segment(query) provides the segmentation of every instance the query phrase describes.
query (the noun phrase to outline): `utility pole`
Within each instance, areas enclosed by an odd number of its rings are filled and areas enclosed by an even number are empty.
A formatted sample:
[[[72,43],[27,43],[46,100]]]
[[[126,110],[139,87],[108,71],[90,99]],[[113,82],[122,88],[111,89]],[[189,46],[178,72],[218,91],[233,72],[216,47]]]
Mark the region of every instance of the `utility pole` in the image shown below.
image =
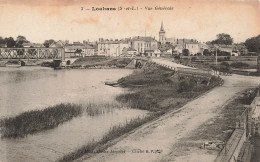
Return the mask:
[[[217,49],[218,51],[217,45],[214,45],[214,46],[216,49],[216,67],[217,65]]]
[[[217,47],[216,49],[216,67],[217,65]]]

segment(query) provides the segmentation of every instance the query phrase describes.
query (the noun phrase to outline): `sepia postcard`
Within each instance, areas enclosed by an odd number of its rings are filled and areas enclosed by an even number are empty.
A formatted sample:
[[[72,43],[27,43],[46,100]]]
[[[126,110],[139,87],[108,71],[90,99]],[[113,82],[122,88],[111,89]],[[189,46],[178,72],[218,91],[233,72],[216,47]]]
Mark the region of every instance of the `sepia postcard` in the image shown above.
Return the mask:
[[[260,162],[260,0],[0,0],[0,162],[47,162],[51,161],[102,162],[254,162]]]

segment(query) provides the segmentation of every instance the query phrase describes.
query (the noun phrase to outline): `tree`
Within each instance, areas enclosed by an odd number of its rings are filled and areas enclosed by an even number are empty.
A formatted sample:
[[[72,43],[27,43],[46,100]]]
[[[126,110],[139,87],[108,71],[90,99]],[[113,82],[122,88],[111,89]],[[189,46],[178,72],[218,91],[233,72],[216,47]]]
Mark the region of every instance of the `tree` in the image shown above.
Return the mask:
[[[75,53],[80,54],[81,54],[82,50],[83,49],[77,49],[76,48]]]
[[[29,43],[29,41],[25,38],[27,37],[23,36],[19,35],[16,40],[16,44],[18,44],[15,46],[19,47],[23,47],[23,43]]]
[[[211,54],[209,50],[207,49],[206,48],[203,52],[203,55],[208,56],[212,55]]]
[[[54,41],[56,40],[51,39],[49,40],[45,40],[43,44],[46,48],[49,48],[50,45],[56,42]]]
[[[4,40],[6,43],[7,47],[11,48],[12,46],[13,48],[16,44],[16,43],[12,37],[8,37],[10,38],[5,38]]]
[[[189,52],[190,53],[188,49],[183,49],[182,53],[183,53],[184,56],[189,56]]]
[[[220,44],[231,45],[233,42],[233,38],[231,38],[231,36],[229,34],[221,33],[217,35],[217,39],[212,41],[211,43],[214,44]]]
[[[249,51],[250,52],[258,52],[259,54],[260,50],[260,33],[257,37],[253,37],[248,39],[245,41],[245,45]]]
[[[4,39],[1,37],[0,38],[0,44],[5,44],[6,43]]]

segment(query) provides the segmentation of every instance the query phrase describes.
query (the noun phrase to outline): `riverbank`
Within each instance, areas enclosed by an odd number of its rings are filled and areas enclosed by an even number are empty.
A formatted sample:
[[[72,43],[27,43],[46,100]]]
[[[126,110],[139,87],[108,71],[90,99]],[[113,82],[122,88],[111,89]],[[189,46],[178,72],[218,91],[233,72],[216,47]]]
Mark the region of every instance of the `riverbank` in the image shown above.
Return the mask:
[[[132,58],[115,57],[95,56],[87,56],[89,57],[72,58],[68,58],[62,63],[61,68],[70,69],[96,69],[109,69],[120,68],[124,68],[134,59]],[[43,60],[23,60],[24,64],[23,66],[37,66],[50,67],[54,67],[54,65],[53,60],[47,60],[41,59]],[[8,65],[9,64],[16,64],[14,65],[20,64],[20,61],[15,59],[10,61],[6,60],[0,60],[0,67],[4,67]]]
[[[124,68],[131,62],[133,58],[129,58],[115,57],[110,57],[94,56],[90,56],[88,57],[78,58],[78,59],[74,61],[71,65],[67,65],[66,68],[88,68],[92,69],[101,68],[107,68],[105,69],[112,68]]]
[[[96,142],[88,144],[69,154],[63,157],[60,161],[71,161],[79,158],[85,154],[84,160],[96,154],[97,153],[103,153],[109,147],[113,145],[118,142],[119,136],[121,140],[123,136],[127,136],[129,132],[132,132],[145,124],[157,119],[168,112],[176,110],[181,107],[189,101],[204,93],[208,90],[220,84],[218,78],[211,79],[209,86],[203,84],[195,85],[194,80],[180,81],[178,79],[172,70],[162,67],[154,63],[148,63],[144,68],[137,70],[132,74],[119,80],[121,86],[130,90],[130,92],[119,95],[116,100],[122,103],[128,107],[139,109],[147,110],[151,113],[149,116],[142,119],[136,119],[129,123],[124,126],[119,126],[114,129],[114,128],[103,137],[101,141]]]

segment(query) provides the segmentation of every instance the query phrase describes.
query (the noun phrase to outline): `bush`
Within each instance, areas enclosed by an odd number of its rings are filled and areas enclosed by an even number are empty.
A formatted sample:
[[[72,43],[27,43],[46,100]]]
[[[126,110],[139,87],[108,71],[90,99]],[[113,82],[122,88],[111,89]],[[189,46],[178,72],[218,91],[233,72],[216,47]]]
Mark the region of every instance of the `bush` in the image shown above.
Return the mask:
[[[191,60],[192,61],[196,61],[198,59],[196,57],[192,57]]]
[[[212,55],[210,51],[207,49],[206,48],[203,52],[203,55],[206,56],[211,56]]]
[[[177,90],[179,93],[185,92],[189,92],[192,91],[196,84],[196,81],[192,79],[184,79],[186,80],[181,80],[183,81],[179,82]]]
[[[226,62],[222,62],[221,65],[228,67],[231,66]]]
[[[234,62],[230,64],[231,67],[236,68],[244,68],[249,67],[249,64],[241,62]]]
[[[180,59],[180,56],[178,55],[174,55],[174,59]]]

